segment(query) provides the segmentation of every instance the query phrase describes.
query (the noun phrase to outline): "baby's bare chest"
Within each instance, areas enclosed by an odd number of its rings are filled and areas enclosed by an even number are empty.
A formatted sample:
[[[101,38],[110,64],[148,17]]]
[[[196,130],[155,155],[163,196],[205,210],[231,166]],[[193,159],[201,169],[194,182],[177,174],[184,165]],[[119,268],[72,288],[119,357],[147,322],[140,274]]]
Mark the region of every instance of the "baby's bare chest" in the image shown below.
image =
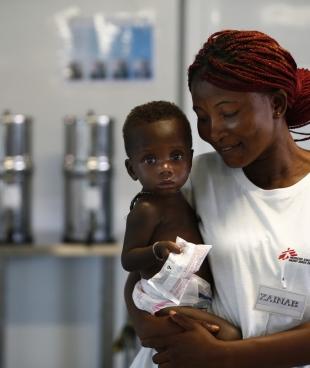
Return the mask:
[[[159,223],[154,232],[154,240],[169,240],[174,241],[178,235],[188,241],[197,243],[201,241],[201,239],[198,227],[198,222],[195,213],[191,207],[184,201],[174,201],[176,202],[167,203],[165,207],[161,212],[161,217]]]

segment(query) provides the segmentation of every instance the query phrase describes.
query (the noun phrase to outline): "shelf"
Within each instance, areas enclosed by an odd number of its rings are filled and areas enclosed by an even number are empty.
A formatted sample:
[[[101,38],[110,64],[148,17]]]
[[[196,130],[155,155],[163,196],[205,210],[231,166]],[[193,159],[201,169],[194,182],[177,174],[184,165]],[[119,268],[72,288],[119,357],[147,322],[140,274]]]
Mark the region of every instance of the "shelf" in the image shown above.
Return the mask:
[[[111,243],[91,245],[85,244],[60,244],[46,245],[37,245],[33,244],[25,245],[0,245],[0,257],[26,257],[43,256],[66,257],[113,257],[121,255],[121,246],[118,244]]]

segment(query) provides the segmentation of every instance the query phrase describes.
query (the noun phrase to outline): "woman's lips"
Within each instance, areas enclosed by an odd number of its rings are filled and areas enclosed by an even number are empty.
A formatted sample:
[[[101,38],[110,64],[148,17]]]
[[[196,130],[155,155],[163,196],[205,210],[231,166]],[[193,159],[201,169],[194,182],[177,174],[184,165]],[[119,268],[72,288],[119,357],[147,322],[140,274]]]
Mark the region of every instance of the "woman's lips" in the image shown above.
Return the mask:
[[[240,147],[241,143],[240,143],[233,145],[229,145],[222,147],[219,148],[219,151],[222,153],[226,153],[231,151],[235,149]]]

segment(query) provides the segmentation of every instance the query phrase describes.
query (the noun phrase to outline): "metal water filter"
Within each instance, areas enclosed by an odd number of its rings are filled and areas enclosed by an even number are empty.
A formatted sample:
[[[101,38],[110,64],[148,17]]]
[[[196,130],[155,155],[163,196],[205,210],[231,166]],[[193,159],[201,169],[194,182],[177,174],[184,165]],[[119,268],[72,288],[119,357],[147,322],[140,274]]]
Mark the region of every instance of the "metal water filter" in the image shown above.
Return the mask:
[[[112,122],[109,116],[103,115],[96,115],[90,111],[85,117],[81,118],[74,116],[68,116],[64,118],[65,128],[65,152],[64,159],[65,193],[64,203],[65,211],[65,222],[64,241],[68,242],[97,243],[104,243],[112,241],[111,228],[112,228],[111,197],[111,189],[112,169],[111,165],[112,147]]]
[[[32,122],[31,118],[21,114],[12,114],[7,110],[0,118],[0,244],[9,243],[16,244],[32,242],[31,218],[32,192],[32,176],[33,168],[31,146]]]

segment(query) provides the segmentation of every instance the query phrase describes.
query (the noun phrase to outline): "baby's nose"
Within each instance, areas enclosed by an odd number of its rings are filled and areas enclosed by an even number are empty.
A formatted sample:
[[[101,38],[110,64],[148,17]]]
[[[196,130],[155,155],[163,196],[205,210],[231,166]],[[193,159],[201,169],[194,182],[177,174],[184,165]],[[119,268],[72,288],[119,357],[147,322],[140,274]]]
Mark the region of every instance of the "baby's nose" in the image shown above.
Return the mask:
[[[163,175],[168,175],[168,176],[172,174],[173,170],[172,171],[172,166],[169,161],[164,161],[161,166],[160,169],[160,174]]]
[[[163,162],[163,169],[168,170],[170,170],[170,166],[171,167],[168,161],[164,161],[166,162]]]

